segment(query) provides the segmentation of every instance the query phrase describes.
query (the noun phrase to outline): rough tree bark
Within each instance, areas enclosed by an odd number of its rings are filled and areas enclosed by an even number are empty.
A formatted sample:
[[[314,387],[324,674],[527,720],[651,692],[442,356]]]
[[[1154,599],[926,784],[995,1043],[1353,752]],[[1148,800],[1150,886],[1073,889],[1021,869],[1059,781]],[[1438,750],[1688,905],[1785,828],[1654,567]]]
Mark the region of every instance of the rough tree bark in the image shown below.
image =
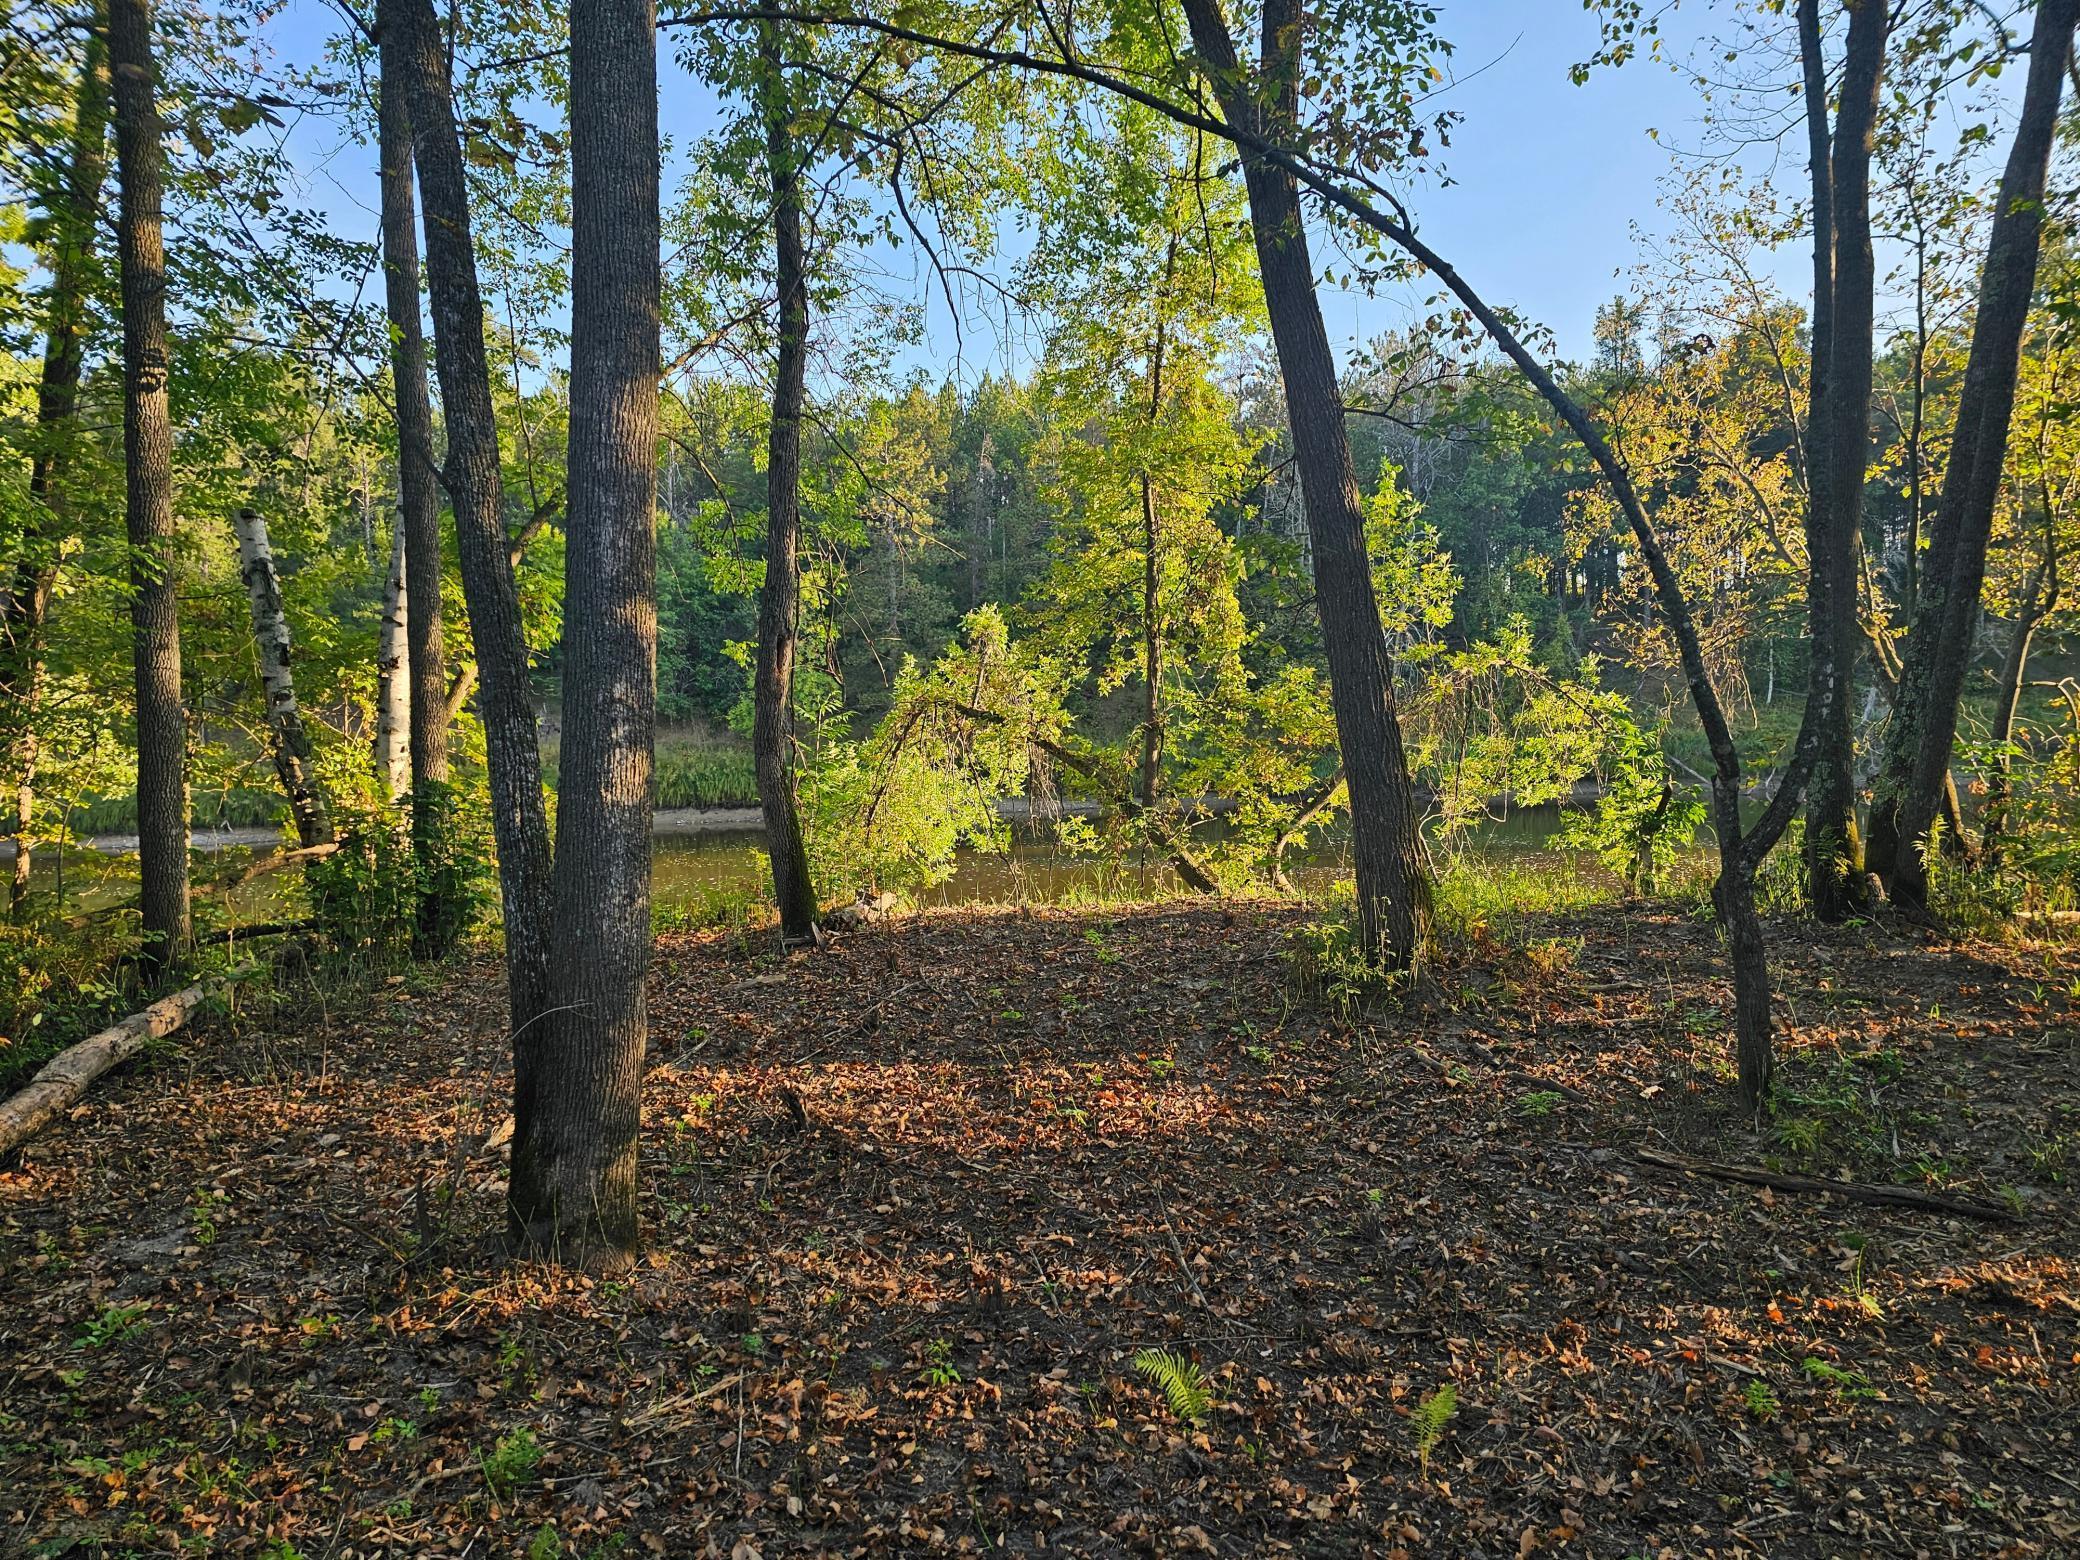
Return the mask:
[[[654,0],[576,0],[571,7],[572,331],[566,546],[565,719],[554,886],[553,1010],[515,1044],[515,1120],[509,1192],[509,1229],[517,1250],[597,1267],[619,1268],[633,1261],[637,1238],[637,1153],[646,1026],[644,987],[651,946],[649,894],[655,704],[655,528],[660,350],[660,241],[658,105]]]
[[[2003,470],[2023,334],[2034,290],[2049,160],[2080,2],[2044,0],[2036,10],[2021,114],[2000,187],[1983,270],[1977,311],[1951,451],[1918,585],[1917,599],[1871,816],[1866,862],[1894,900],[1913,906],[1925,905],[1927,890],[1923,853],[1927,832],[1942,803],[1965,674],[1972,658],[1992,518]]]
[[[1224,119],[1239,132],[1255,246],[1284,388],[1306,517],[1340,747],[1349,789],[1360,945],[1366,955],[1393,969],[1419,963],[1430,937],[1431,886],[1394,699],[1391,664],[1373,585],[1334,358],[1322,319],[1297,185],[1290,169],[1260,154],[1263,143],[1284,144],[1294,137],[1300,55],[1300,10],[1297,0],[1267,0],[1262,16],[1261,81],[1242,71],[1219,0],[1186,0],[1185,11],[1199,56],[1211,67]]]
[[[144,969],[154,979],[183,954],[191,935],[188,862],[188,808],[175,550],[178,536],[172,501],[172,442],[168,396],[169,352],[165,313],[166,275],[161,226],[162,150],[148,0],[109,0],[108,52],[117,138],[120,197],[118,241],[124,341],[126,517],[131,556],[133,652],[137,717],[140,896]]]
[[[292,665],[293,644],[265,519],[256,509],[242,508],[235,513],[234,526],[261,674],[270,758],[288,800],[301,847],[308,847],[332,841],[333,831],[313,768],[313,748],[295,694]]]
[[[440,790],[448,781],[447,681],[441,594],[440,502],[424,337],[421,323],[419,256],[415,227],[412,135],[400,37],[385,36],[378,45],[384,82],[379,108],[381,226],[398,450],[399,523],[404,539],[406,646],[409,693],[409,748],[413,840],[424,883],[432,884],[446,813]],[[426,887],[417,913],[416,950],[423,958],[445,954],[449,919],[436,888]]]
[[[1868,0],[1851,8],[1835,125],[1831,136],[1818,0],[1798,0],[1798,27],[1804,72],[1814,214],[1813,255],[1814,284],[1813,337],[1807,441],[1808,599],[1811,651],[1808,698],[1820,700],[1818,748],[1806,808],[1805,860],[1810,902],[1821,920],[1840,920],[1863,909],[1868,899],[1854,783],[1854,680],[1859,636],[1858,571],[1873,372],[1875,269],[1871,235],[1869,172],[1889,20],[1888,6]]]
[[[773,209],[777,294],[777,354],[768,442],[766,570],[760,598],[754,693],[754,761],[784,947],[816,945],[818,908],[799,814],[794,767],[793,682],[799,588],[800,498],[800,435],[807,348],[808,306],[800,176],[791,141],[786,86],[777,30],[771,23],[759,25],[762,106]]]
[[[375,766],[388,800],[395,805],[407,796],[411,788],[411,689],[408,647],[407,539],[401,520],[393,532],[392,555],[384,587],[377,656],[378,686]]]
[[[529,1030],[548,1004],[548,929],[551,886],[551,846],[542,791],[537,723],[515,574],[502,517],[502,480],[465,174],[440,34],[430,0],[380,0],[377,20],[386,51],[392,49],[412,128],[414,160],[420,181],[425,257],[447,439],[445,485],[455,517],[460,565],[473,636],[500,876],[511,1022],[516,1033]]]
[[[45,211],[52,232],[44,258],[50,275],[46,317],[46,344],[38,390],[36,442],[32,456],[22,544],[5,607],[4,655],[0,655],[0,707],[4,707],[9,768],[13,791],[15,852],[9,913],[19,916],[29,888],[33,862],[34,801],[40,750],[37,723],[46,677],[43,633],[57,577],[65,507],[64,478],[74,431],[84,359],[90,262],[107,162],[108,92],[104,24],[97,16],[84,48],[76,94],[72,147],[64,181]]]

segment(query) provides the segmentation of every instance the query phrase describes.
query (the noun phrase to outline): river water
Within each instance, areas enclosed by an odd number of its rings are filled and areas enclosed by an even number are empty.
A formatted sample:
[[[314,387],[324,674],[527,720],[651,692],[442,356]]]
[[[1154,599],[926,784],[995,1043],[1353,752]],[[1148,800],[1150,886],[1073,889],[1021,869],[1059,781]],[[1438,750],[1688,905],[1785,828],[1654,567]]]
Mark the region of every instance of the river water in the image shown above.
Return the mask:
[[[952,877],[918,896],[932,905],[1036,903],[1163,894],[1179,886],[1173,870],[1158,856],[1120,860],[1073,855],[1046,840],[1020,839],[1005,852],[961,851]],[[659,834],[653,842],[653,904],[662,912],[693,910],[764,891],[769,879],[762,837],[756,830],[727,829]],[[129,842],[110,840],[100,849],[78,848],[67,852],[61,867],[65,911],[75,913],[126,899],[135,892],[135,857],[105,847]],[[1540,851],[1559,823],[1557,809],[1525,809],[1481,826],[1473,847],[1482,854],[1505,856]],[[1289,874],[1302,889],[1319,892],[1350,871],[1347,840],[1333,835],[1289,856]],[[232,897],[235,920],[275,919],[296,907],[286,902],[294,880],[287,874],[255,880]],[[232,835],[197,835],[196,848],[227,864],[264,849],[256,830]],[[33,886],[42,895],[60,888],[61,870],[54,852],[38,854]]]

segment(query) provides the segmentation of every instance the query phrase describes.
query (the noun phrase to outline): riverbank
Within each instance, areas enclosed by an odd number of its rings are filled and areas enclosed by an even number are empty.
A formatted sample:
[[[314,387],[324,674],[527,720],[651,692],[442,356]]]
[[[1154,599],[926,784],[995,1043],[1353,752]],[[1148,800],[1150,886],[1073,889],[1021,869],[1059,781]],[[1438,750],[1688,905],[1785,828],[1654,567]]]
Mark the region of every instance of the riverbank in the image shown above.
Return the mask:
[[[495,1260],[485,1237],[503,1226],[499,1125],[510,1086],[500,967],[488,959],[411,972],[367,1001],[245,1010],[119,1077],[0,1176],[0,1510],[23,1547],[529,1554],[1367,1553],[2073,1553],[2080,1513],[2067,1473],[2080,1396],[2079,1230],[2065,1181],[2080,1145],[2080,950],[1773,924],[1785,1018],[1781,1103],[1763,1140],[1736,1111],[1726,1071],[1726,992],[1713,929],[1667,904],[1523,916],[1446,951],[1426,992],[1347,1027],[1293,997],[1290,905],[1242,903],[912,915],[783,962],[721,933],[659,939],[641,1157],[646,1261],[612,1285]],[[2012,1222],[1848,1202],[1668,1169],[1700,1160],[1759,1164],[1988,1200]]]

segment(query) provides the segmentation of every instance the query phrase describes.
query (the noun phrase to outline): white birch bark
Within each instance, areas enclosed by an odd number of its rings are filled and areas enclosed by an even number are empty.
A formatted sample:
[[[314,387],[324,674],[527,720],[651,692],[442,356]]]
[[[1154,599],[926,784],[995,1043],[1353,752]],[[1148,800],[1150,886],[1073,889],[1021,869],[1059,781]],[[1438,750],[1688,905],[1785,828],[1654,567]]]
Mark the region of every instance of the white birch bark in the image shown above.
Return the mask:
[[[300,844],[307,847],[331,841],[333,834],[315,776],[311,742],[296,699],[292,669],[292,640],[264,517],[256,510],[243,508],[235,512],[234,523],[259,657],[271,756],[292,810]]]
[[[408,658],[405,529],[401,523],[395,528],[391,564],[386,580],[378,650],[378,726],[376,744],[376,767],[390,801],[400,801],[410,789],[410,692]]]

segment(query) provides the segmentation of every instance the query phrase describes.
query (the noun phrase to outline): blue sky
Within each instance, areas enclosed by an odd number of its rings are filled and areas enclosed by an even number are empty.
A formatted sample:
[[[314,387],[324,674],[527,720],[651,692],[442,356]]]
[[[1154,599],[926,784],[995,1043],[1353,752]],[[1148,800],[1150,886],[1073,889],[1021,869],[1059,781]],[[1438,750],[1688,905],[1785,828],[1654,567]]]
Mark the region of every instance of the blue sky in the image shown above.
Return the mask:
[[[1674,161],[1668,144],[1696,144],[1700,131],[1700,102],[1688,77],[1650,60],[1596,73],[1585,87],[1571,84],[1568,68],[1597,46],[1597,21],[1574,0],[1449,0],[1441,6],[1441,31],[1455,43],[1457,80],[1440,102],[1464,116],[1441,160],[1451,182],[1432,181],[1410,192],[1424,236],[1488,297],[1552,331],[1562,355],[1587,355],[1595,310],[1621,288],[1641,256],[1638,229],[1654,236],[1666,226],[1656,201]],[[328,209],[342,233],[372,238],[376,207],[371,151],[340,145],[338,128],[310,122],[294,137],[299,161],[314,178],[306,197]],[[1332,338],[1345,348],[1407,320],[1429,290],[1419,286],[1376,298],[1325,290],[1323,304]],[[679,71],[666,48],[662,61],[665,130],[683,145],[713,120],[715,106],[702,87]],[[271,42],[291,61],[308,63],[338,17],[322,0],[293,0],[269,27]],[[915,282],[933,323],[919,361],[945,361],[953,350],[944,305],[922,275]],[[1725,25],[1722,13],[1698,3],[1673,14],[1667,22],[1679,56],[1706,25]],[[983,324],[971,326],[963,343],[966,369],[1008,365]],[[1794,295],[1804,268],[1788,254],[1779,272]],[[1803,176],[1795,147],[1780,173]],[[900,279],[912,271],[907,252],[890,266]]]
[[[1651,236],[1666,230],[1656,199],[1675,162],[1671,147],[1697,145],[1702,133],[1700,98],[1688,77],[1655,60],[1596,70],[1584,86],[1571,84],[1569,67],[1592,56],[1598,44],[1598,21],[1575,0],[1460,0],[1440,6],[1440,31],[1454,43],[1457,83],[1437,101],[1464,116],[1442,160],[1452,183],[1415,189],[1409,199],[1425,239],[1493,304],[1507,305],[1553,333],[1564,356],[1587,356],[1596,309],[1626,285],[1628,273],[1642,258],[1637,230]],[[1407,316],[1407,300],[1323,297],[1331,335],[1345,341],[1367,336]],[[1689,53],[1708,8],[1694,4],[1665,18],[1669,40],[1678,58]],[[1797,256],[1785,256],[1781,275],[1795,289],[1800,271]],[[1782,172],[1803,177],[1801,154]]]

